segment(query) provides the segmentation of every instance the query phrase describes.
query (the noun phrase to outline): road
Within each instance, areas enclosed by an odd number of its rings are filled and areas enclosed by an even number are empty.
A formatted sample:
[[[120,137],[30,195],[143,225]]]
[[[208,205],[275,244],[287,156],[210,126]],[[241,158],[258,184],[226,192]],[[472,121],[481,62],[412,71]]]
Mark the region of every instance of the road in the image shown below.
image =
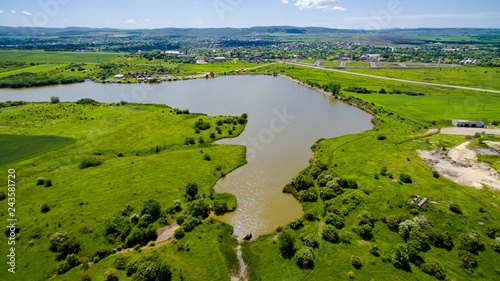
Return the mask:
[[[442,87],[460,89],[476,91],[481,91],[500,94],[500,90],[494,90],[478,88],[459,86],[443,84],[438,84],[434,83],[424,82],[408,80],[393,78],[379,76],[366,74],[356,73],[340,70],[332,69],[328,69],[321,67],[317,67],[300,63],[295,64],[306,67],[319,69],[327,71],[337,72],[346,74],[353,75],[368,77],[372,78],[388,80],[401,82],[408,83],[424,85]],[[285,64],[288,62],[284,62]],[[341,65],[342,67],[342,62]],[[345,62],[344,65],[345,67]]]

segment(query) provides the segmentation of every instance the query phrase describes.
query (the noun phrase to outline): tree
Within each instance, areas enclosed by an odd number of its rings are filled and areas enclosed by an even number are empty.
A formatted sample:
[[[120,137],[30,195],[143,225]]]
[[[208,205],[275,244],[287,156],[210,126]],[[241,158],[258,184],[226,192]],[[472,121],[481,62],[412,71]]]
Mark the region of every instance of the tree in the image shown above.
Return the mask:
[[[409,260],[409,256],[408,256],[406,247],[403,245],[399,245],[395,250],[392,261],[393,265],[398,268],[402,268],[408,266]]]
[[[372,228],[374,225],[374,223],[376,220],[372,213],[366,211],[362,211],[358,216],[358,224],[361,225],[370,225]]]
[[[335,214],[330,213],[324,218],[324,222],[329,225],[331,225],[338,229],[339,229],[343,228],[344,224],[344,218]]]
[[[450,211],[451,211],[458,214],[462,214],[462,212],[460,206],[456,203],[450,203],[449,207]]]
[[[155,262],[149,261],[145,261],[147,262],[143,262],[138,265],[137,270],[135,277],[136,280],[147,281],[153,281],[157,280],[158,273],[157,269],[157,265]]]
[[[318,243],[317,239],[313,235],[304,233],[303,232],[300,236],[300,239],[304,242],[307,247],[316,248],[318,247]]]
[[[157,267],[157,281],[170,281],[172,278],[172,273],[170,265],[166,262],[165,261],[160,263],[159,263]]]
[[[495,251],[500,253],[500,237],[498,237],[490,243],[490,247]]]
[[[203,197],[192,202],[188,208],[190,214],[194,217],[198,217],[207,218],[210,213],[210,206]]]
[[[412,181],[411,176],[405,173],[401,173],[400,176],[400,181],[404,183],[412,183]]]
[[[322,236],[323,239],[329,242],[334,243],[338,243],[339,241],[339,235],[337,229],[336,230],[333,226],[327,225],[323,227]]]
[[[324,85],[324,89],[329,92],[330,92],[334,95],[338,95],[339,94],[341,89],[341,85],[338,83],[332,82],[327,83],[329,84]]]
[[[314,185],[314,180],[307,170],[302,170],[296,177],[294,181],[293,182],[293,186],[299,191],[301,190],[305,190]]]
[[[51,96],[50,98],[50,102],[53,104],[56,104],[60,102],[60,101],[59,97],[55,96]]]
[[[358,269],[362,267],[362,265],[361,258],[357,256],[353,255],[351,257],[351,263],[354,267]]]
[[[488,227],[487,226],[486,233],[488,237],[493,238],[500,237],[500,224],[494,224],[496,225],[492,225]]]
[[[52,251],[56,251],[58,245],[62,244],[63,242],[67,240],[68,233],[60,231],[61,232],[57,232],[53,235],[51,237],[49,240],[50,246],[51,244],[50,249]]]
[[[295,258],[298,266],[302,268],[312,268],[314,265],[314,254],[312,248],[308,247],[304,247],[295,253]]]
[[[303,218],[301,217],[296,217],[298,218],[294,218],[289,221],[289,224],[290,228],[294,229],[298,229],[302,227],[303,225]]]
[[[214,212],[218,215],[226,212],[228,208],[227,206],[227,202],[223,200],[214,200],[213,207]]]
[[[440,263],[439,264],[436,260],[430,259],[423,264],[421,266],[422,271],[430,275],[432,275],[439,279],[444,279],[445,277],[445,273]]]
[[[279,250],[281,254],[284,258],[289,258],[293,257],[296,251],[295,239],[294,235],[290,232],[286,231],[279,234],[277,240],[278,240],[278,244]]]
[[[467,251],[463,251],[459,250],[458,252],[458,256],[460,261],[460,267],[467,270],[474,268],[478,266],[476,258],[473,254]]]
[[[458,237],[458,249],[460,250],[472,252],[472,253],[476,253],[484,247],[484,245],[478,232],[474,231],[472,231],[468,233],[461,233]]]
[[[182,239],[184,237],[185,233],[183,229],[181,228],[179,228],[175,230],[174,233],[174,238],[178,240]]]
[[[150,199],[144,202],[142,212],[141,210],[141,215],[147,215],[151,216],[152,221],[156,221],[160,216],[161,212],[161,207],[158,201]]]
[[[186,187],[186,196],[188,200],[193,200],[195,199],[197,194],[198,194],[198,187],[196,183],[188,183]]]

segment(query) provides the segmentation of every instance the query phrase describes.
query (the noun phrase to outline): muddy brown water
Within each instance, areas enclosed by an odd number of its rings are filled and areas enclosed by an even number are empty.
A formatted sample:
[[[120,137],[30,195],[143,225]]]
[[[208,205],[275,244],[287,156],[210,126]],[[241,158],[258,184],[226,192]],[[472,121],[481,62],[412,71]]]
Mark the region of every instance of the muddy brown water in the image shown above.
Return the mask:
[[[23,89],[0,89],[0,100],[49,101],[51,96],[58,96],[61,101],[75,101],[81,98],[91,98],[105,103],[124,101],[140,103],[159,103],[182,109],[214,115],[234,115],[249,114],[249,121],[243,133],[238,138],[221,140],[217,144],[243,145],[247,146],[247,164],[235,170],[216,184],[215,188],[216,192],[229,192],[236,195],[238,203],[237,211],[219,217],[234,226],[234,234],[240,238],[249,233],[256,235],[272,232],[277,225],[285,225],[292,218],[303,215],[301,206],[291,195],[282,193],[283,186],[302,169],[308,166],[308,161],[313,155],[310,148],[313,143],[321,138],[330,138],[363,132],[372,128],[370,115],[356,108],[282,78],[265,76],[236,76],[154,84],[133,84],[129,85],[109,84],[103,85],[91,82],[81,84]]]

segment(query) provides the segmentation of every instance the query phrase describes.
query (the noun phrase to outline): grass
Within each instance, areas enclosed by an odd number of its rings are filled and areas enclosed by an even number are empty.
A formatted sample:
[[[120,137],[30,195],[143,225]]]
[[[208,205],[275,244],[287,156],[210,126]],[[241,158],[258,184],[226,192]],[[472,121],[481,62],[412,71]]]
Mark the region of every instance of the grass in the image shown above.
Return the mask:
[[[127,253],[111,256],[93,265],[86,271],[80,268],[76,268],[63,275],[57,276],[50,280],[78,280],[83,273],[87,272],[92,276],[93,280],[103,280],[103,274],[107,268],[114,268],[113,264],[116,259],[121,256],[126,258],[127,262],[138,260],[153,259],[158,259],[167,261],[170,265],[173,272],[173,276],[172,280],[180,280],[181,273],[185,280],[229,280],[231,271],[236,271],[237,261],[234,250],[237,244],[236,240],[231,236],[232,232],[232,227],[226,224],[219,222],[212,223],[208,221],[187,234],[183,239],[169,243],[161,244],[154,248],[143,249],[141,252],[133,251]],[[125,271],[119,269],[118,274],[119,280],[135,280],[131,277],[127,277]],[[228,255],[225,249],[232,249],[231,253]],[[185,250],[188,243],[189,251]]]
[[[223,64],[219,63],[207,64],[188,64],[181,66],[181,70],[184,71],[184,75],[191,75],[199,73],[213,72],[217,72],[219,73],[223,72],[236,71],[236,70],[252,68],[261,65],[256,63],[247,63],[239,61],[234,61],[230,60],[232,61],[227,61]]]
[[[2,149],[0,152],[0,167],[3,167],[21,160],[32,158],[52,150],[59,149],[75,142],[74,139],[65,137],[47,136],[37,136],[15,135],[0,135],[0,146]]]
[[[51,64],[39,64],[41,65],[31,66],[16,70],[0,73],[0,78],[2,78],[22,73],[28,73],[26,72],[35,73],[39,73],[51,71],[56,70],[62,67],[61,65]]]
[[[322,62],[322,65],[327,66],[339,66],[340,64],[339,62],[335,62],[326,61]]]
[[[27,143],[29,136],[44,135],[47,141],[69,138],[77,141],[55,150],[55,144],[51,143],[52,150],[35,155],[37,150],[29,148],[30,158],[13,160],[7,165],[2,165],[3,169],[17,169],[20,180],[16,185],[16,216],[22,219],[16,254],[24,258],[18,260],[17,268],[24,268],[16,273],[20,280],[45,280],[52,276],[58,263],[55,259],[55,254],[49,251],[48,240],[56,231],[66,231],[83,243],[79,256],[85,257],[101,245],[109,244],[102,233],[105,223],[128,205],[139,211],[144,201],[154,199],[160,202],[163,211],[176,199],[183,199],[184,188],[188,182],[198,183],[200,195],[213,193],[213,184],[222,176],[220,170],[228,172],[245,163],[245,148],[241,146],[210,145],[209,133],[215,132],[217,139],[237,136],[243,131],[245,125],[237,125],[233,136],[229,136],[227,128],[222,127],[222,134],[216,134],[214,123],[226,117],[213,117],[197,114],[175,114],[170,107],[159,105],[142,105],[130,104],[118,106],[114,104],[82,105],[65,103],[59,104],[31,104],[0,109],[0,135],[16,134],[18,139]],[[196,280],[211,279],[227,279],[229,270],[221,257],[221,253],[207,252],[203,260],[208,269],[189,269],[203,258],[187,253],[176,258],[166,257],[167,261],[177,264],[186,272],[192,270]],[[81,169],[77,165],[88,156],[102,161],[101,166]],[[201,118],[212,125],[210,129],[197,134],[192,126]],[[194,234],[189,234],[181,242],[197,245],[204,243]],[[36,186],[37,177],[51,178],[53,187]],[[2,154],[13,155],[18,151],[16,146],[2,146]],[[47,202],[51,207],[48,213],[40,213],[40,206]],[[213,231],[206,240],[215,242],[218,232]],[[185,145],[185,139],[193,137],[196,141],[195,145]],[[93,228],[94,232],[85,234],[80,231],[85,226]],[[225,200],[235,202],[229,194],[224,194]],[[210,161],[204,160],[204,153],[212,156]],[[7,244],[2,244],[1,251],[5,253]],[[199,143],[199,137],[204,137],[205,143]],[[6,219],[6,213],[1,213],[1,218]],[[158,145],[160,152],[155,152]],[[124,157],[117,157],[120,152]]]
[[[0,50],[0,61],[11,61],[33,63],[63,64],[66,63],[100,63],[112,60],[122,55],[121,53],[109,53],[75,52],[61,52],[39,51],[38,50],[32,51],[4,50]]]
[[[367,74],[400,79],[436,83],[462,86],[469,87],[473,87],[496,90],[500,89],[500,74],[498,68],[476,67],[463,67],[459,68],[451,68],[415,69],[346,69],[351,72]]]

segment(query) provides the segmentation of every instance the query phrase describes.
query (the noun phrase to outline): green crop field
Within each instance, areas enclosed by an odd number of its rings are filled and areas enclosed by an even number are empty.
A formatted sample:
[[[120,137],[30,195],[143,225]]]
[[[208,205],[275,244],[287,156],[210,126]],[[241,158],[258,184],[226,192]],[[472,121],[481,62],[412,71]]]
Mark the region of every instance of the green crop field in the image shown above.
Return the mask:
[[[52,150],[58,149],[71,144],[75,141],[69,138],[50,136],[36,136],[14,135],[0,135],[0,146],[2,149],[0,152],[0,167],[4,167],[8,165],[25,159],[32,158],[36,156]]]
[[[59,69],[59,68],[64,67],[64,65],[56,64],[39,64],[41,65],[31,66],[16,70],[0,73],[0,78],[8,77],[9,76],[27,72],[34,73],[39,73],[46,72]]]
[[[11,61],[33,63],[47,63],[51,64],[72,63],[100,63],[112,60],[122,55],[121,53],[109,53],[75,52],[58,52],[32,51],[0,50],[0,61]]]
[[[161,205],[161,219],[148,225],[157,228],[173,222],[180,213],[169,214],[165,210],[177,199],[181,199],[184,212],[188,211],[191,204],[184,197],[187,183],[196,183],[198,187],[197,197],[206,198],[206,202],[212,205],[215,200],[221,200],[234,207],[235,197],[229,194],[214,194],[213,185],[224,174],[245,163],[245,146],[210,145],[212,140],[240,135],[245,124],[237,123],[233,117],[211,117],[199,114],[178,114],[171,108],[160,105],[110,104],[82,105],[70,103],[54,104],[33,103],[21,106],[4,107],[0,109],[0,131],[2,169],[15,169],[19,180],[16,184],[16,216],[22,218],[19,222],[21,231],[17,236],[16,253],[19,257],[16,276],[19,280],[46,280],[53,277],[57,268],[63,261],[56,260],[56,253],[50,251],[49,237],[62,230],[82,244],[78,255],[83,258],[89,256],[102,247],[115,248],[125,247],[126,240],[116,240],[106,232],[108,221],[121,217],[120,210],[140,214],[145,200],[154,199]],[[176,279],[182,274],[188,280],[226,280],[237,265],[234,249],[237,240],[231,237],[232,227],[210,220],[190,232],[186,232],[186,237],[180,240],[178,246],[171,244],[157,246],[158,258],[170,263]],[[110,266],[116,257],[112,256],[90,266],[89,270],[96,280],[100,280],[104,266]],[[57,277],[57,279],[78,280],[85,270],[79,267]],[[50,186],[36,185],[39,177],[52,180]],[[194,127],[201,120],[210,127],[197,132]],[[91,163],[85,159],[92,159],[97,167],[81,168],[82,163]],[[220,133],[216,130],[218,120],[231,120],[230,124],[219,125]],[[192,250],[181,252],[178,248],[180,244]],[[1,246],[1,253],[7,253],[7,243]],[[196,264],[205,264],[197,270],[190,269]],[[2,211],[0,217],[5,221],[8,214]],[[9,273],[5,271],[0,274],[2,281]],[[221,231],[208,232],[213,228]]]
[[[359,69],[347,69],[347,71],[386,77],[408,80],[435,83],[481,88],[499,90],[500,88],[500,75],[499,70],[495,68],[477,67],[463,67],[459,68],[451,68],[415,69]]]
[[[244,69],[252,68],[261,65],[256,63],[248,63],[237,61],[236,62],[232,61],[227,61],[223,63],[203,64],[186,64],[180,67],[183,72],[184,70],[184,75],[191,75],[199,73],[214,72],[220,73],[223,72],[228,72],[232,70],[234,71]]]
[[[327,66],[338,66],[341,64],[338,62],[332,62],[328,61],[324,61],[323,60],[322,65]]]

